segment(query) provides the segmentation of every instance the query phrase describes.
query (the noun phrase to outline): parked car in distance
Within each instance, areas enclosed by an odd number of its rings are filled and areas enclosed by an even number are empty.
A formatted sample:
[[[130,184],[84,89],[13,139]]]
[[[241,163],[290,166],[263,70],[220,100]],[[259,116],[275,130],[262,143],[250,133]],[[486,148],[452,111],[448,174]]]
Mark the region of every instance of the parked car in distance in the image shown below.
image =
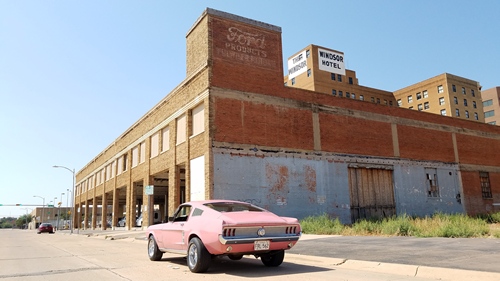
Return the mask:
[[[153,224],[156,224],[161,222],[160,215],[158,210],[155,210],[154,213],[153,220]],[[142,227],[143,218],[143,214],[141,213],[136,219],[136,226],[138,227]]]
[[[245,255],[253,255],[260,258],[264,266],[277,267],[283,262],[285,250],[292,248],[297,242],[301,235],[301,227],[297,218],[281,217],[257,206],[243,202],[227,200],[207,200],[188,202],[181,204],[167,223],[152,225],[147,228],[148,248],[148,256],[151,261],[160,261],[164,252],[169,252],[187,255],[187,264],[191,272],[199,273],[208,270],[212,258],[216,256],[227,256],[233,260],[239,260]]]
[[[52,224],[48,223],[42,223],[37,230],[37,234],[43,233],[44,232],[48,232],[49,234],[53,234],[54,232]]]
[[[120,227],[125,227],[126,223],[126,217],[121,218],[117,223],[117,226]]]

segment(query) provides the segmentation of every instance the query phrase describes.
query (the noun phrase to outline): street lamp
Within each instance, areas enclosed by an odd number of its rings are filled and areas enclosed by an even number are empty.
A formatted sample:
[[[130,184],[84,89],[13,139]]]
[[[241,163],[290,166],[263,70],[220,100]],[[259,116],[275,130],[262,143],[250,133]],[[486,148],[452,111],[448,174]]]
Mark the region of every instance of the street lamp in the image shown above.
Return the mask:
[[[33,210],[29,208],[21,208],[26,210],[26,214],[25,219],[26,229],[28,229],[28,210]]]
[[[75,192],[75,171],[74,169],[70,169],[64,166],[61,166],[55,165],[52,167],[57,168],[62,168],[67,170],[71,172],[72,174],[73,185],[72,186],[72,198],[71,209],[72,207],[71,216],[72,218],[70,222],[70,229],[72,234],[73,232],[73,223],[76,217],[75,214],[74,202]],[[68,190],[69,192],[69,189]]]
[[[44,212],[45,204],[45,198],[40,196],[35,195],[35,196],[32,197],[37,197],[43,199],[42,213],[41,218],[41,223],[43,223]],[[36,224],[35,222],[35,226],[36,228]]]

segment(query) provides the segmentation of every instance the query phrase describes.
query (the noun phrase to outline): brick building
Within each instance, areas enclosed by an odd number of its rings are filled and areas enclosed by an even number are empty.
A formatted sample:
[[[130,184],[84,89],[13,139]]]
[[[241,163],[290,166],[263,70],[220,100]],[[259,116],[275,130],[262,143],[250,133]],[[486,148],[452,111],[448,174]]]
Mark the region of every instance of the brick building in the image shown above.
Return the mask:
[[[394,92],[394,95],[397,100],[398,106],[421,111],[475,121],[484,122],[483,108],[481,96],[481,87],[479,82],[468,79],[447,73],[445,73],[417,83]]]
[[[268,24],[207,8],[187,33],[187,71],[185,80],[76,174],[75,225],[82,221],[92,227],[99,225],[97,211],[110,216],[114,227],[120,217],[126,216],[128,227],[134,226],[135,217],[142,213],[145,227],[153,222],[153,214],[159,214],[161,221],[170,216],[180,202],[200,199],[221,198],[247,201],[268,209],[278,214],[299,217],[326,213],[346,223],[365,217],[405,214],[424,216],[435,212],[476,214],[495,210],[493,203],[500,202],[500,128],[480,123],[361,101],[336,97],[315,91],[283,86],[281,28]],[[357,88],[356,95],[364,95],[363,88]],[[101,216],[101,225],[105,225],[105,216]]]
[[[488,89],[483,91],[482,94],[483,106],[485,122],[492,125],[500,125],[500,87],[493,87],[495,88]]]

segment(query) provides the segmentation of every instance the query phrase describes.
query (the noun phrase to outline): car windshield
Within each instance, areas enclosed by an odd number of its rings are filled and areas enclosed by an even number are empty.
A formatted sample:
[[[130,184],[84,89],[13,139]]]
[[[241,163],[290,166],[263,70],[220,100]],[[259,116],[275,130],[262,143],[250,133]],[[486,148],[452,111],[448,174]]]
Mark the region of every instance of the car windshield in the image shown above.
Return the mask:
[[[204,205],[206,206],[220,212],[262,212],[265,210],[250,204],[237,203],[233,202],[217,202],[213,203],[208,203]]]

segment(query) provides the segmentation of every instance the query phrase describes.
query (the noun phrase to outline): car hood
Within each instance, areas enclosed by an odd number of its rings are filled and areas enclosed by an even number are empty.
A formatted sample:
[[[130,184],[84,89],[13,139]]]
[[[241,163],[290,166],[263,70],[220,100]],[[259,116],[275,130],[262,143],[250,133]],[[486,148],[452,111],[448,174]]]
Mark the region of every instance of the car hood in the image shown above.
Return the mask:
[[[274,214],[270,212],[229,212],[225,213],[221,213],[219,218],[223,220],[226,224],[250,224],[248,225],[257,224],[285,224],[289,222],[288,218],[281,217]]]

